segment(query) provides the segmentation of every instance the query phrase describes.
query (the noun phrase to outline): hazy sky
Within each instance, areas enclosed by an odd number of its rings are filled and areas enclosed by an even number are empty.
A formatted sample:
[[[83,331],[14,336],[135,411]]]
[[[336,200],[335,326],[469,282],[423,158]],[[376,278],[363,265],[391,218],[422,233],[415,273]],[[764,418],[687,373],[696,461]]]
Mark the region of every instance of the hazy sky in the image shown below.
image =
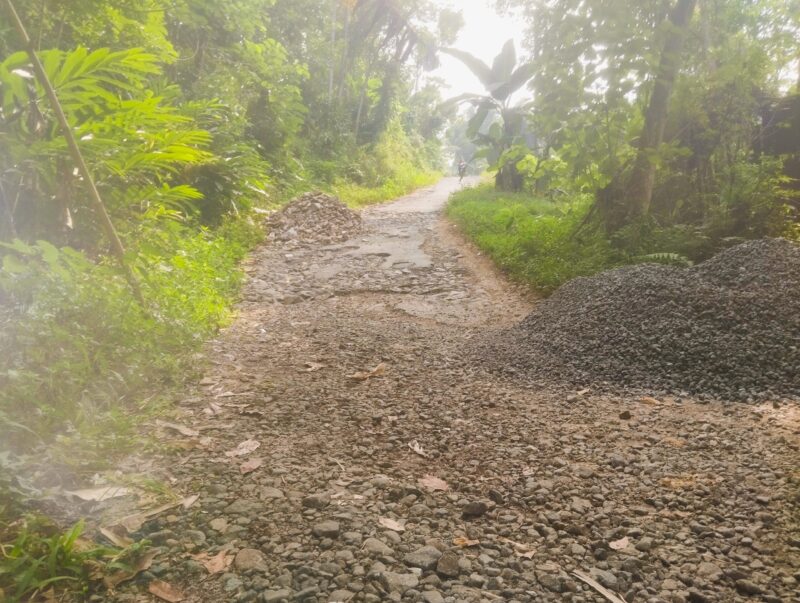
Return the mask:
[[[517,46],[517,51],[521,53],[521,43],[525,26],[512,18],[500,16],[494,11],[494,0],[463,0],[459,2],[451,0],[440,0],[441,4],[461,11],[465,19],[465,25],[453,46],[471,53],[491,65],[491,61],[499,52],[506,41],[510,38],[514,38]],[[445,98],[466,92],[484,93],[485,89],[477,78],[459,61],[442,53],[440,68],[433,72],[433,76],[443,78],[449,88],[442,91]]]

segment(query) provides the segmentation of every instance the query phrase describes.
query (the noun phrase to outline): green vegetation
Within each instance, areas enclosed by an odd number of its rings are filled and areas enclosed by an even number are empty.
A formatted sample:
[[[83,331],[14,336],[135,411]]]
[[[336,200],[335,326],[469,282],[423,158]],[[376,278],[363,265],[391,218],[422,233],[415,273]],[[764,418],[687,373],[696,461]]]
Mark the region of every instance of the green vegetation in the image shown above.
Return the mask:
[[[585,197],[570,201],[555,202],[541,197],[533,197],[527,194],[498,191],[488,184],[471,189],[466,189],[454,195],[447,209],[448,215],[477,246],[515,279],[530,285],[539,292],[548,293],[571,278],[590,274],[614,265],[622,260],[620,253],[612,248],[608,241],[597,233],[574,239],[573,235],[582,222],[592,199]]]
[[[486,88],[487,95],[466,94],[452,99],[448,103],[471,103],[475,110],[467,125],[466,134],[483,148],[472,155],[470,161],[486,158],[490,169],[497,171],[495,180],[498,190],[519,191],[522,186],[522,178],[516,163],[528,153],[523,140],[527,132],[525,118],[530,106],[526,103],[515,105],[511,102],[512,96],[532,78],[536,67],[532,62],[517,64],[517,54],[513,40],[509,40],[495,59],[491,67],[469,53],[455,49],[445,50],[467,66]]]
[[[33,599],[53,586],[59,587],[66,583],[84,583],[88,581],[89,564],[107,551],[99,547],[92,547],[82,550],[79,539],[84,527],[82,523],[78,523],[69,530],[62,533],[51,523],[41,518],[28,517],[17,525],[4,529],[15,533],[12,541],[2,546],[2,555],[0,555],[0,596],[4,596],[4,600],[13,602]],[[2,534],[4,543],[9,538],[9,534]]]
[[[498,189],[518,191],[519,195],[495,195],[485,188],[456,195],[449,211],[466,233],[512,274],[546,293],[571,277],[630,262],[653,261],[683,264],[700,261],[742,240],[773,236],[800,237],[800,96],[796,39],[800,32],[800,5],[777,1],[753,3],[734,0],[700,4],[694,0],[632,3],[615,0],[559,0],[554,2],[502,0],[497,5],[514,10],[527,25],[526,60],[536,68],[518,77],[528,82],[530,102],[514,105],[520,117],[509,131],[505,107],[496,97],[510,77],[513,56],[507,44],[490,67],[465,54],[460,54],[476,73],[483,73],[492,103],[480,97],[462,99],[474,104],[449,130],[449,141],[462,155],[489,156]]]

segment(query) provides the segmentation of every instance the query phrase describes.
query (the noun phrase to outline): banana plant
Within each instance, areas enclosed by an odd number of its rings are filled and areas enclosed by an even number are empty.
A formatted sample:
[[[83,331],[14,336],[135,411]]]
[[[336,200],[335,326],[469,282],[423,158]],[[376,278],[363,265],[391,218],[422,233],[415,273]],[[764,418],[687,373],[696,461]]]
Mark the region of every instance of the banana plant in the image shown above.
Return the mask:
[[[526,145],[524,139],[527,113],[530,107],[530,103],[512,104],[512,96],[524,86],[534,76],[535,66],[533,62],[518,64],[514,40],[509,40],[490,66],[470,53],[455,48],[446,48],[441,51],[456,58],[471,70],[486,88],[487,94],[466,93],[448,100],[445,104],[454,105],[470,103],[476,110],[468,125],[467,134],[481,149],[473,158],[486,157],[491,169],[497,169],[496,187],[503,190],[520,190],[523,180],[515,164],[524,154],[515,151]],[[491,122],[486,128],[488,118]]]

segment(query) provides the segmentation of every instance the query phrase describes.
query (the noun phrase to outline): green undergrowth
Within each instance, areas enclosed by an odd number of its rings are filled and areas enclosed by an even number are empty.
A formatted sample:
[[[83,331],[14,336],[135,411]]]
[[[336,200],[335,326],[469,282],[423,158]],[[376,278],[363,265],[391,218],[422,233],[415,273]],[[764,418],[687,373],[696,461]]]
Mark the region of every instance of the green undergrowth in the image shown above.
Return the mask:
[[[375,188],[347,182],[340,182],[332,186],[331,192],[351,207],[357,208],[392,200],[410,193],[419,188],[433,184],[439,180],[442,176],[441,172],[408,170],[407,172],[401,172]]]
[[[574,235],[590,207],[591,198],[585,195],[555,200],[534,197],[524,193],[510,193],[497,191],[489,183],[477,187],[465,189],[454,194],[447,208],[447,214],[471,240],[511,277],[530,286],[539,293],[548,294],[567,281],[578,276],[588,275],[619,264],[623,258],[601,234]]]
[[[317,183],[319,188],[338,197],[350,207],[357,208],[392,200],[434,183],[443,176],[439,169],[441,160],[439,146],[408,135],[398,119],[393,119],[376,143],[367,147],[355,148],[350,152],[329,161],[318,160],[310,166],[310,180]]]
[[[109,461],[108,453],[125,454],[136,441],[132,436],[139,418],[163,406],[169,390],[191,373],[194,352],[227,320],[243,276],[238,263],[261,238],[261,229],[245,219],[232,220],[215,230],[196,230],[168,218],[153,218],[153,222],[143,221],[136,232],[129,233],[131,262],[143,288],[147,307],[139,307],[115,265],[107,261],[96,261],[69,247],[59,248],[47,242],[3,244],[0,291],[6,303],[0,345],[4,360],[0,374],[0,434],[5,448],[24,453],[43,443],[56,449],[60,462],[92,465]]]

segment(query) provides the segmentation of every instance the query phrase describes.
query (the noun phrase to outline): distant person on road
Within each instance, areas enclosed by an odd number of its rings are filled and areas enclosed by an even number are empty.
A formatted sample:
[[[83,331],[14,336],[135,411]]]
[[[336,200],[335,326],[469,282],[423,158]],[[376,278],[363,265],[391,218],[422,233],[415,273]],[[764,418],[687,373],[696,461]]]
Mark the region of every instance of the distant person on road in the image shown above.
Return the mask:
[[[458,168],[459,182],[461,182],[465,176],[467,171],[467,164],[463,159],[458,163]]]

